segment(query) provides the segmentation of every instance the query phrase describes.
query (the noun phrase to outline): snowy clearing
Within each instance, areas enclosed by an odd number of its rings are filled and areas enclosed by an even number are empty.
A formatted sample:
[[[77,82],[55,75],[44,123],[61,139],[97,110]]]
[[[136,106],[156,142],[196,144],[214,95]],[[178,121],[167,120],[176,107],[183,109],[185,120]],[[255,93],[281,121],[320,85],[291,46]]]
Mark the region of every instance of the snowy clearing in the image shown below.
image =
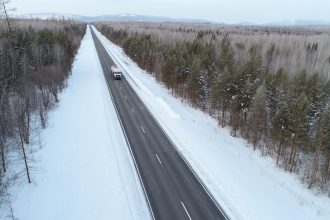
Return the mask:
[[[305,220],[316,219],[330,219],[330,199],[305,188],[296,176],[285,172],[276,167],[274,162],[270,157],[263,158],[259,152],[254,152],[243,139],[231,137],[229,130],[218,127],[216,120],[199,110],[194,109],[172,96],[166,88],[156,82],[152,76],[139,68],[133,61],[126,56],[122,49],[112,43],[96,31],[115,61],[124,71],[124,75],[141,98],[169,135],[211,192],[232,219],[264,220],[293,219]]]
[[[42,132],[41,137],[43,148],[38,152],[38,156],[41,160],[37,165],[41,171],[33,175],[33,184],[20,185],[13,189],[13,203],[14,213],[17,219],[32,220],[70,220],[77,219],[82,220],[99,219],[149,219],[149,213],[142,189],[110,98],[89,28],[82,42],[68,84],[69,85],[61,95],[59,105],[49,116],[49,126]]]

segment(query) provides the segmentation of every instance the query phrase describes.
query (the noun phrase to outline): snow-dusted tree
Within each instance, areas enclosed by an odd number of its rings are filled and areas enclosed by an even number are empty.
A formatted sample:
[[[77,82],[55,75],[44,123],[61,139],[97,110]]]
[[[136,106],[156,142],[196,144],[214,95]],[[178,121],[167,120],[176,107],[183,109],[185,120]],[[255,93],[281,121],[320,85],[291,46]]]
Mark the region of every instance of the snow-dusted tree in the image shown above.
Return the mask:
[[[281,101],[284,101],[285,95],[288,85],[289,80],[288,73],[284,69],[280,69],[274,75],[272,74],[268,74],[265,80],[265,87],[267,96],[267,100],[266,103],[269,115],[269,119],[271,120],[275,117],[277,110],[278,112],[279,105]]]
[[[248,110],[255,94],[259,83],[260,83],[260,79],[262,72],[261,58],[256,55],[255,51],[251,51],[251,58],[246,63],[241,66],[234,80],[235,85],[237,92],[234,96],[235,98],[231,109],[233,117],[233,129],[235,133],[241,127],[246,123]]]

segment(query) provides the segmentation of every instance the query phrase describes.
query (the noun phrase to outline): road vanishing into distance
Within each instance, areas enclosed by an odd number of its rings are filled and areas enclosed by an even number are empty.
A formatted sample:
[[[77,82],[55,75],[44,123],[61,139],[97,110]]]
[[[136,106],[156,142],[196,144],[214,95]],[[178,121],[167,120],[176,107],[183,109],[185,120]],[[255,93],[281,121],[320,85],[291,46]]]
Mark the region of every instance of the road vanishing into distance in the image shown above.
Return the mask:
[[[125,78],[125,72],[121,80],[114,80],[111,75],[110,69],[114,62],[90,25],[90,28],[100,61],[107,83],[109,91],[113,101],[128,144],[144,190],[151,214],[154,219],[175,220],[179,219],[198,220],[228,219],[228,218],[186,162],[158,123],[138,96]]]

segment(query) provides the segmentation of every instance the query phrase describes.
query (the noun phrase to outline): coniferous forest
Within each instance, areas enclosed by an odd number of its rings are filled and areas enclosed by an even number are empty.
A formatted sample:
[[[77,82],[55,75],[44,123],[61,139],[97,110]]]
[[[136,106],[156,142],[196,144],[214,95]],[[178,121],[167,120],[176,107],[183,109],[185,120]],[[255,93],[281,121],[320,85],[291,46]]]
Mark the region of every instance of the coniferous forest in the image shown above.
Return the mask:
[[[33,179],[33,170],[34,157],[39,134],[41,129],[47,127],[47,117],[48,113],[56,104],[59,100],[58,95],[66,86],[66,80],[70,74],[73,61],[76,53],[86,29],[87,25],[67,20],[1,20],[0,33],[0,162],[0,205],[8,203],[8,188],[15,182],[26,182],[30,183]]]
[[[218,120],[219,126],[231,128],[233,136],[243,137],[253,146],[254,150],[260,150],[262,154],[272,156],[276,164],[289,172],[297,173],[307,187],[329,192],[330,172],[330,79],[330,29],[325,27],[272,27],[232,26],[205,24],[196,24],[146,23],[138,22],[136,23],[105,23],[96,25],[98,29],[113,42],[121,46],[129,57],[167,87],[173,95],[186,101],[192,106],[210,114]]]

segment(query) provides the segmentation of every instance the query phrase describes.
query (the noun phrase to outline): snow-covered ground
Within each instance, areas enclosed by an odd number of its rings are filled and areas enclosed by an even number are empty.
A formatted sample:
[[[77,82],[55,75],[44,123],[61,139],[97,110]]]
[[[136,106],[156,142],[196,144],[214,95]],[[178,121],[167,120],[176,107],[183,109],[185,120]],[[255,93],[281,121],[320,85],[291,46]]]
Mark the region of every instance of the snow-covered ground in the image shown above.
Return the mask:
[[[231,137],[228,129],[219,128],[215,120],[202,112],[186,105],[178,99],[172,96],[165,87],[157,83],[151,75],[143,71],[132,61],[126,56],[121,48],[115,45],[98,33],[104,44],[117,63],[124,71],[124,75],[169,135],[214,196],[232,219],[265,220],[283,220],[287,219],[298,220],[330,219],[330,199],[307,189],[301,185],[298,178],[277,168],[271,158],[261,157],[259,153],[252,150],[243,139]]]
[[[42,132],[41,137],[43,147],[36,156],[42,160],[34,165],[40,168],[32,177],[33,183],[16,186],[12,194],[16,196],[12,200],[15,217],[22,220],[78,220],[139,219],[144,220],[149,218],[149,211],[128,149],[109,95],[98,58],[91,35],[88,29],[80,47],[67,88],[61,95],[59,105],[49,116],[49,126]],[[2,215],[0,210],[0,219],[5,219]]]

